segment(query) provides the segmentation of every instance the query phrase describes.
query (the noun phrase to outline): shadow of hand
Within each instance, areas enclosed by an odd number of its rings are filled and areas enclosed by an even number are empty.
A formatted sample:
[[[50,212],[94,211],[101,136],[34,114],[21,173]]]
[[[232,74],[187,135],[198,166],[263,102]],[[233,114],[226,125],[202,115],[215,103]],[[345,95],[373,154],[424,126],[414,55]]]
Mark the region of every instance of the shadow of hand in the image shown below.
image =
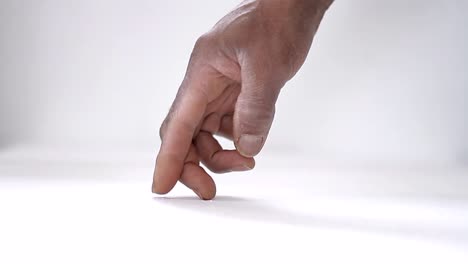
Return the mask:
[[[468,243],[468,228],[440,226],[416,225],[410,221],[403,221],[371,219],[364,217],[348,216],[331,216],[322,214],[319,212],[312,214],[305,214],[286,209],[276,206],[265,200],[244,198],[229,196],[218,196],[215,200],[209,201],[202,201],[197,197],[182,196],[178,197],[154,197],[155,202],[186,210],[196,211],[208,215],[237,219],[251,221],[298,226],[308,228],[336,229],[375,233],[383,235],[395,235],[434,240],[442,240],[450,242],[461,242]]]

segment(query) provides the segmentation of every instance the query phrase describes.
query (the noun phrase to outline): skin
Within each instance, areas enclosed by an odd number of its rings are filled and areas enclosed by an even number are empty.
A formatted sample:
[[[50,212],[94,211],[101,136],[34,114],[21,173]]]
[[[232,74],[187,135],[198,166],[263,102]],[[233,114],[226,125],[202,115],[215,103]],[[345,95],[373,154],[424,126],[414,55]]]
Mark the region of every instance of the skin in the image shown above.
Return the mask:
[[[160,129],[160,135],[162,142],[157,158],[153,179],[152,192],[159,194],[167,194],[179,181],[191,189],[203,200],[214,199],[216,192],[216,186],[211,176],[200,166],[200,162],[213,172],[218,173],[249,170],[254,168],[255,164],[254,156],[259,154],[267,138],[275,114],[275,104],[282,88],[299,70],[306,58],[316,32],[322,19],[332,0],[258,0],[246,1],[224,17],[208,32],[199,38],[194,47],[185,76],[169,112]],[[213,135],[223,136],[234,142],[236,150],[223,150]]]

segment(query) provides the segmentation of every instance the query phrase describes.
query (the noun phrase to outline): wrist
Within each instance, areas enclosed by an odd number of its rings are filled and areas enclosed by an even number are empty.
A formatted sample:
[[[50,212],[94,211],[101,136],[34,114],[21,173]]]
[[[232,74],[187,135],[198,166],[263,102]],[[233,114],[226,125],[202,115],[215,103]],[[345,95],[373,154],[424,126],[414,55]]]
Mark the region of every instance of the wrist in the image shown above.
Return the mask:
[[[283,20],[294,21],[298,22],[312,25],[323,17],[325,13],[333,2],[335,0],[256,0],[256,5],[258,10],[264,15],[274,20]]]
[[[259,5],[265,7],[265,8],[274,10],[278,12],[285,11],[287,10],[291,12],[304,13],[314,14],[318,12],[324,12],[330,7],[334,0],[255,0]]]
[[[334,0],[255,0],[254,2],[259,15],[265,19],[273,28],[281,28],[287,25],[291,30],[302,33],[306,35],[314,35],[320,22],[328,9]]]
[[[326,11],[330,6],[333,2],[335,0],[287,0],[292,4],[298,8],[302,8],[306,10],[319,10]]]

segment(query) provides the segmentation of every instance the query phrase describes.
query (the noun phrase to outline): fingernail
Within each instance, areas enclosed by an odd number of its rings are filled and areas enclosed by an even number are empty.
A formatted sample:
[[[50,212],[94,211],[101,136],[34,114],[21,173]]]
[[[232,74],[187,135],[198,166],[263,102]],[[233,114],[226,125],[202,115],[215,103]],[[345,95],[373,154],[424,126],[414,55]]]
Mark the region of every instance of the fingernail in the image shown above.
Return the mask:
[[[194,191],[200,199],[204,200],[203,196],[201,194],[198,190],[194,190]]]
[[[263,141],[263,137],[254,135],[242,134],[244,135],[241,135],[238,141],[237,148],[241,155],[248,157],[252,157],[258,154],[259,153],[262,146]]]
[[[233,166],[232,171],[248,171],[253,169],[253,168],[246,165],[242,165],[234,167]]]

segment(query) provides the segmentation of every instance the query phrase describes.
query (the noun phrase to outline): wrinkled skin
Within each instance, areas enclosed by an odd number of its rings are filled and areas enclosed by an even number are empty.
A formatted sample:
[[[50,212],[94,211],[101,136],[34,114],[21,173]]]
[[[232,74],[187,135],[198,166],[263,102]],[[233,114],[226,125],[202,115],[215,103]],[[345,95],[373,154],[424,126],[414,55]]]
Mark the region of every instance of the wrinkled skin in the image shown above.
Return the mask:
[[[162,143],[156,162],[152,189],[154,193],[163,194],[168,193],[179,180],[203,199],[213,199],[216,193],[216,186],[210,175],[200,166],[200,161],[213,172],[220,173],[253,169],[255,165],[254,157],[260,152],[267,138],[274,117],[276,101],[283,86],[293,77],[303,64],[321,20],[332,1],[320,0],[259,0],[244,2],[215,25],[213,29],[198,39],[193,50],[185,76],[172,106],[160,130]],[[219,135],[234,141],[236,150],[224,150],[212,135]]]

